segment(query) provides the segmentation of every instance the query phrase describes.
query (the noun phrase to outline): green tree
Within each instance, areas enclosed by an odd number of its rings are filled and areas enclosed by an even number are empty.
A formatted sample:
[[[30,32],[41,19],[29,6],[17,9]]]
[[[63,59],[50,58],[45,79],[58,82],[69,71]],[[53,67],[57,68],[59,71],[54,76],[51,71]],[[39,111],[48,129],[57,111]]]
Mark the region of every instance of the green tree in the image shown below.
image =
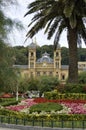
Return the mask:
[[[40,95],[41,97],[43,93],[48,91],[52,91],[53,90],[58,86],[59,82],[57,78],[58,77],[46,76],[42,76],[38,78],[39,82],[38,85],[38,89],[40,93]]]
[[[20,84],[20,88],[19,86],[20,90],[20,91],[25,92],[26,91],[30,91],[34,90],[35,91],[39,91],[40,92],[40,96],[42,96],[43,93],[47,91],[52,91],[53,90],[58,86],[59,82],[57,78],[57,77],[43,76],[35,78],[33,78],[33,77],[28,79],[28,78],[23,79],[25,80],[21,80],[22,82]]]
[[[29,78],[25,77],[26,78],[22,77],[20,79],[19,88],[19,92],[24,93],[28,91],[29,83]]]
[[[78,48],[78,60],[81,61],[86,61],[86,48]]]
[[[37,91],[35,90],[38,90],[38,79],[37,78],[33,78],[33,77],[29,79],[28,88],[29,91],[33,90]]]
[[[5,15],[5,11],[7,11],[3,9],[7,8],[10,3],[11,5],[17,2],[15,0],[11,1],[13,0],[6,1],[8,0],[0,0],[0,90],[2,91],[9,92],[7,91],[12,92],[14,87],[15,87],[16,84],[15,80],[16,81],[15,79],[16,75],[12,67],[14,61],[13,57],[14,57],[13,51],[12,53],[13,49],[8,45],[8,41],[7,37],[9,32],[12,31],[12,30],[14,26],[19,28],[20,27],[21,29],[22,25],[19,23],[17,22],[19,21],[14,21],[9,18]]]
[[[15,64],[20,65],[24,65],[28,64],[28,47],[19,46],[15,46],[14,48],[13,46],[15,58]]]
[[[28,7],[29,10],[28,11],[25,15],[26,16],[34,13],[31,23],[27,26],[31,28],[30,29],[27,34],[27,38],[30,37],[32,38],[38,31],[45,28],[45,33],[48,33],[48,39],[50,39],[55,33],[54,45],[55,49],[56,49],[59,39],[63,31],[66,29],[67,33],[67,39],[69,47],[69,71],[68,82],[73,83],[79,82],[78,81],[78,73],[77,56],[77,42],[80,46],[81,44],[81,38],[83,39],[86,44],[86,30],[84,22],[85,24],[86,22],[86,0],[35,0],[35,1],[29,4]]]
[[[13,56],[13,52],[12,48],[2,42],[1,44],[0,42],[0,90],[7,92],[9,91],[10,92],[14,91],[13,90],[13,86],[14,88],[16,83],[15,78],[16,76],[15,71],[12,66],[14,61]]]
[[[79,74],[79,76],[78,81],[79,79],[79,83],[84,84],[86,84],[86,71]]]

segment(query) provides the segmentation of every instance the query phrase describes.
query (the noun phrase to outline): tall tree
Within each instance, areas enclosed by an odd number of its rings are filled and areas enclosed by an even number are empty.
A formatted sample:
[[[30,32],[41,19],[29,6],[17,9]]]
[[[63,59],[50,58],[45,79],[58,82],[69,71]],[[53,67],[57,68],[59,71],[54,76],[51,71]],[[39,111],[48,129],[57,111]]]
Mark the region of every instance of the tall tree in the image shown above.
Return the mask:
[[[69,48],[69,77],[68,82],[74,83],[78,82],[78,73],[77,56],[77,42],[80,46],[81,44],[81,37],[84,41],[86,45],[86,28],[84,23],[86,23],[86,0],[35,0],[35,1],[29,4],[28,7],[29,10],[28,11],[24,16],[35,13],[34,14],[34,15],[31,22],[28,26],[30,28],[26,36],[28,37],[26,38],[30,37],[32,38],[38,31],[45,28],[45,33],[48,33],[48,39],[50,39],[55,33],[54,46],[56,48],[60,37],[64,29],[65,30],[66,28],[67,32],[67,37]]]
[[[16,23],[18,22],[17,20],[17,22],[12,20],[8,17],[5,14],[6,10],[5,10],[10,3],[11,5],[15,3],[15,5],[17,1],[15,0],[8,0],[8,1],[6,0],[2,1],[4,0],[0,0],[0,90],[5,91],[9,91],[10,89],[10,92],[13,88],[11,87],[15,86],[16,82],[15,81],[16,74],[13,69],[12,67],[13,59],[13,55],[14,55],[12,51],[14,50],[10,47],[8,45],[7,37],[9,32],[11,31],[13,26],[18,27],[20,26],[21,28],[21,24]]]

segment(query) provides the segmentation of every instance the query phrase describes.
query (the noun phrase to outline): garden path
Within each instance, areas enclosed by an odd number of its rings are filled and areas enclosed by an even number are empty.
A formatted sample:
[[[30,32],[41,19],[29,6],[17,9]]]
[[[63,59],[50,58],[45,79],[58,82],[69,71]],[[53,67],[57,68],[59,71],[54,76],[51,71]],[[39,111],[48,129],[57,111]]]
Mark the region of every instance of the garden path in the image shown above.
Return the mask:
[[[8,128],[4,128],[0,127],[0,130],[18,130],[20,129],[16,129]]]

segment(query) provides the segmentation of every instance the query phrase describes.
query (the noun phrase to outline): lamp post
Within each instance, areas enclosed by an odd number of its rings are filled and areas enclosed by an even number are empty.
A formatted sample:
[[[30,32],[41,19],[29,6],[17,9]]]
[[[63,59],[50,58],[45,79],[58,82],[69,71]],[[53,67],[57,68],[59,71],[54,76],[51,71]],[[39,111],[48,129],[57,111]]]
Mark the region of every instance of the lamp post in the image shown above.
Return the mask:
[[[19,80],[19,75],[21,74],[17,73],[17,80],[16,91],[16,101],[18,101],[18,92]]]
[[[17,83],[16,90],[16,101],[18,101],[18,85]]]

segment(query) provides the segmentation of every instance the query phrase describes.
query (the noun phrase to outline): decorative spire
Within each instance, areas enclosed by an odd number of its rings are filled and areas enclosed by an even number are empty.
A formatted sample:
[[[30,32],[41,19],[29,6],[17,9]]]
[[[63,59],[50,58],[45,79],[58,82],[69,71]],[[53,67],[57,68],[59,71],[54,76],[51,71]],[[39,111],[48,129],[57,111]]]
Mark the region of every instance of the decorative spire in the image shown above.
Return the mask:
[[[32,38],[32,42],[37,46],[36,36],[33,40]]]
[[[61,48],[60,44],[58,42],[57,47],[57,49]]]

